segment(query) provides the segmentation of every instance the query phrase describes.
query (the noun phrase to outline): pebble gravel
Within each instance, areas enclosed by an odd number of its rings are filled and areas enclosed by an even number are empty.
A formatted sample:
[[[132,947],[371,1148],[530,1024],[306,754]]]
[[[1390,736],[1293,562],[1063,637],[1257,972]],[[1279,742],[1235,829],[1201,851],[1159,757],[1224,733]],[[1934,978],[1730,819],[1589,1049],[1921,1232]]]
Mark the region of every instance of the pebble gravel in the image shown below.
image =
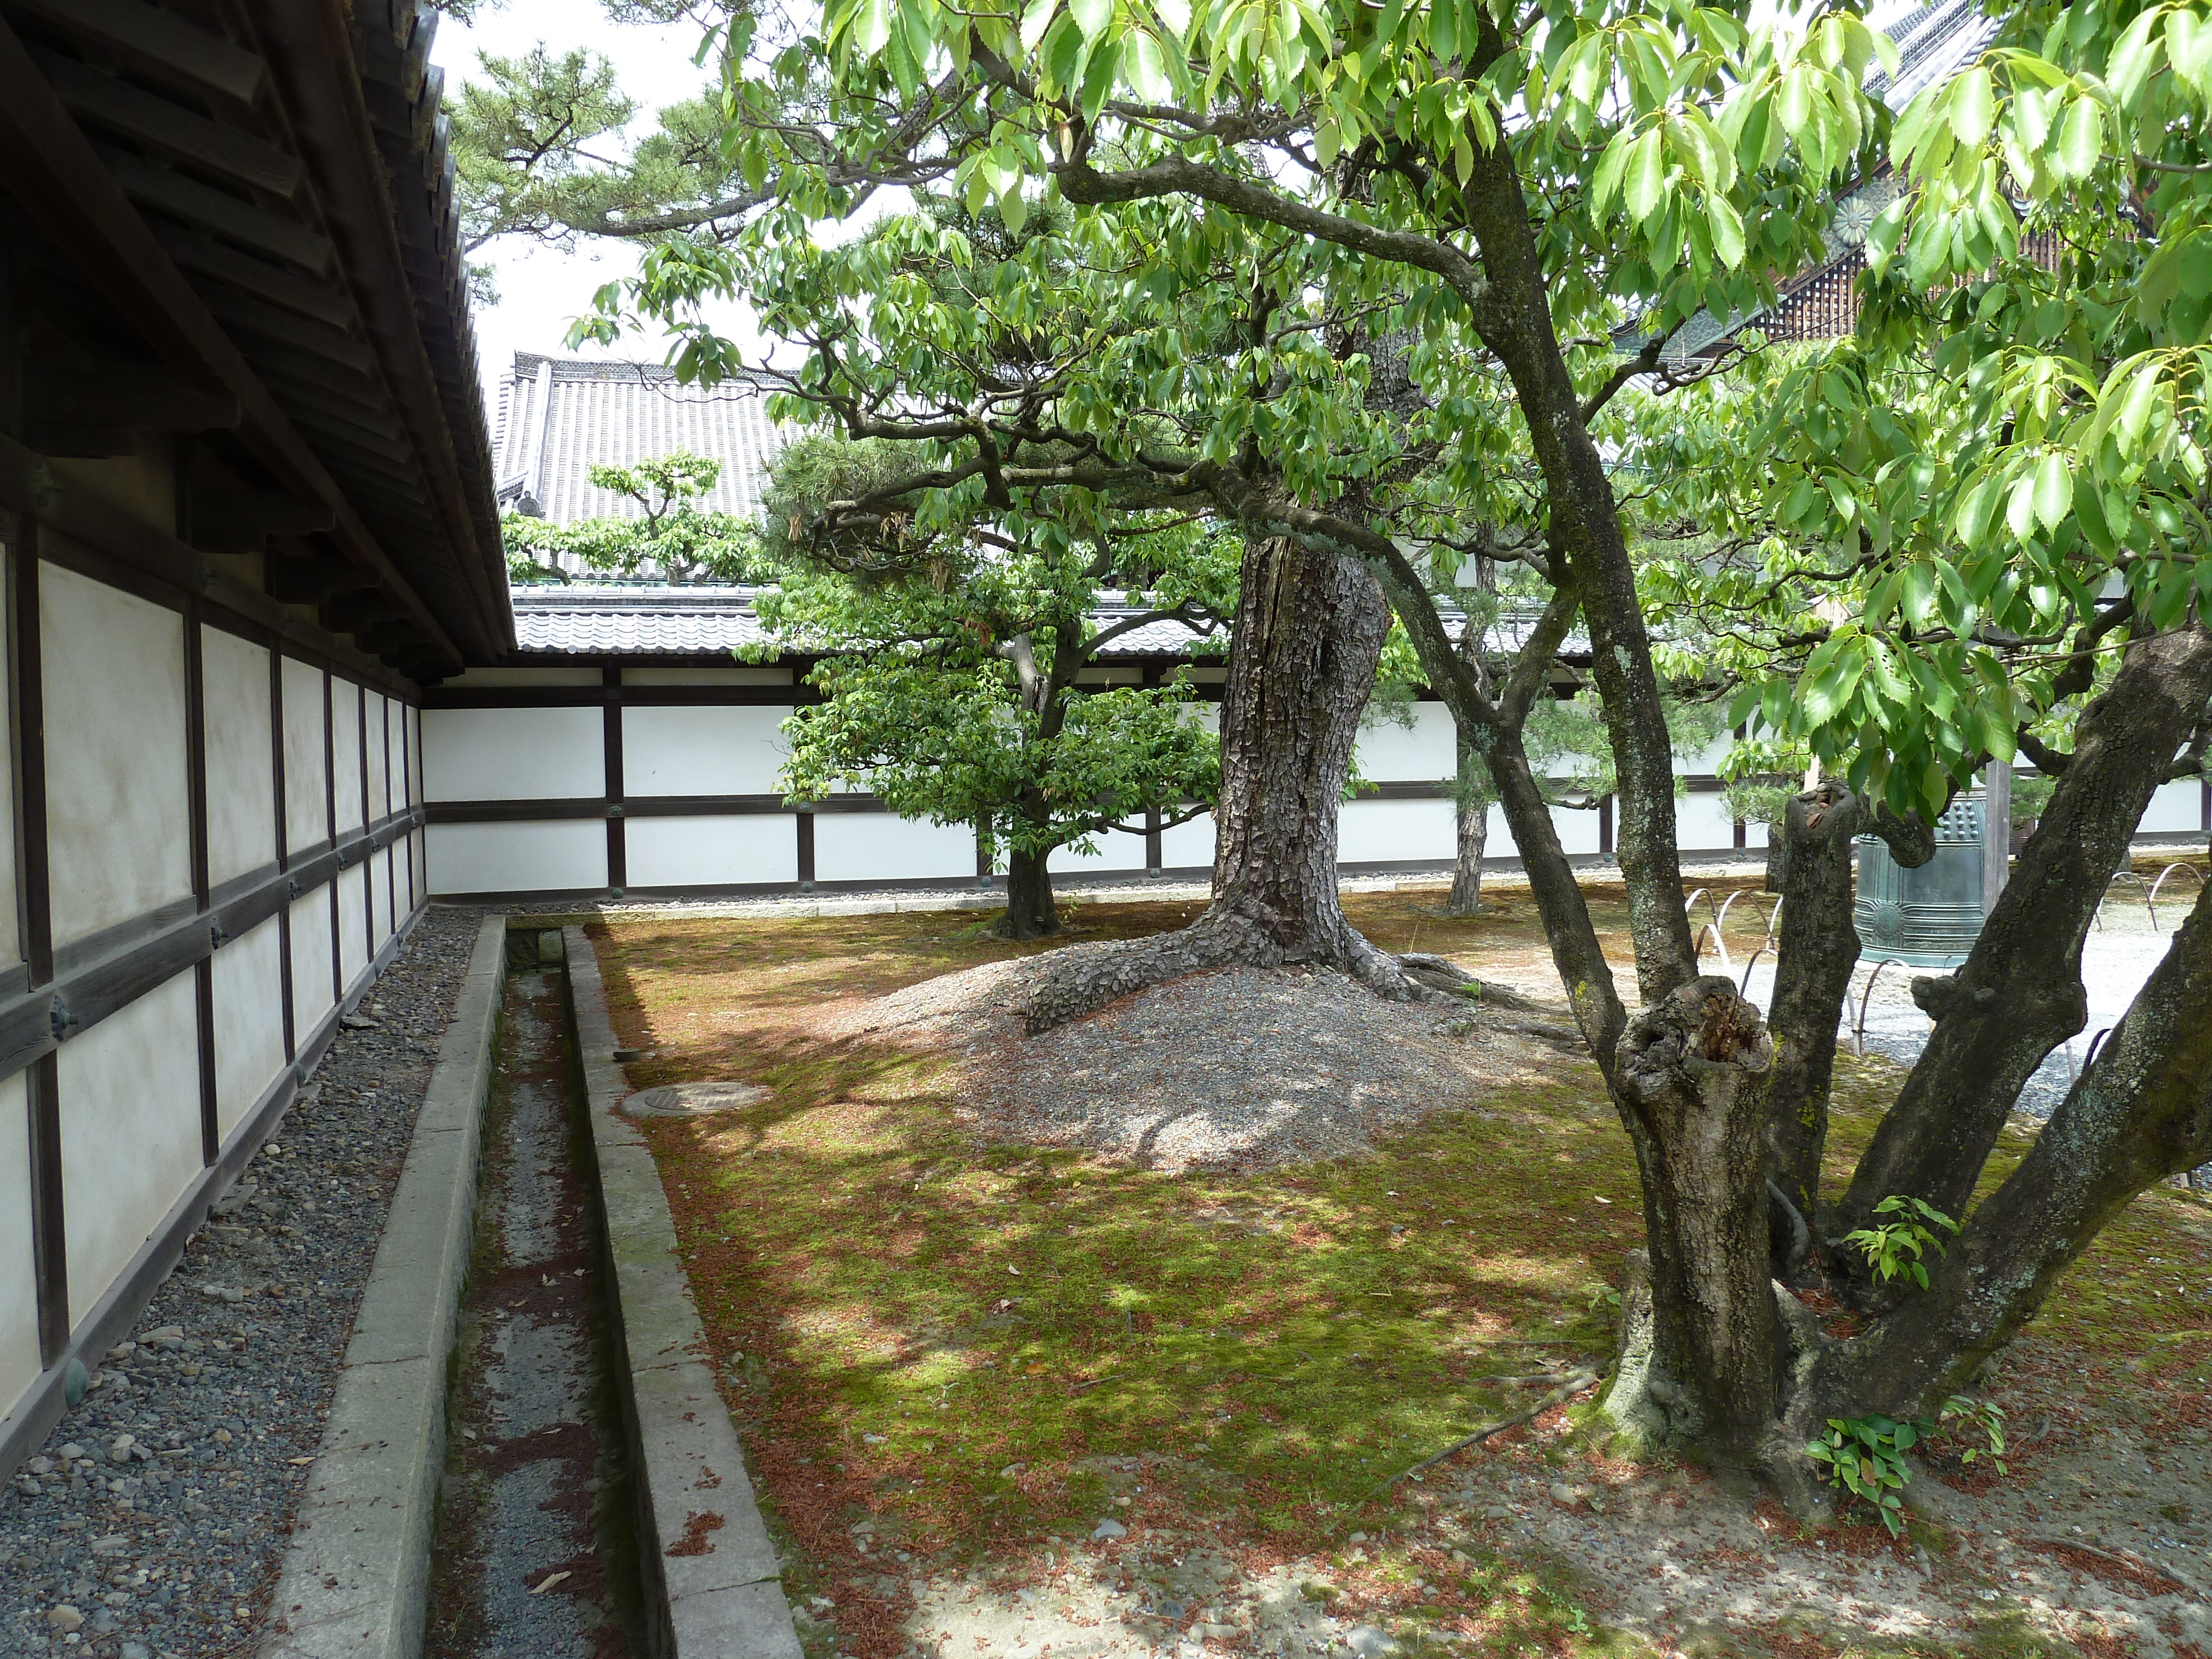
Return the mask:
[[[107,1352],[80,1402],[0,1491],[0,1654],[98,1656],[102,1659],[204,1659],[249,1653],[258,1642],[295,1504],[309,1474],[353,1322],[430,1073],[477,939],[476,913],[433,908],[342,1030],[298,1099],[155,1294],[128,1339]]]

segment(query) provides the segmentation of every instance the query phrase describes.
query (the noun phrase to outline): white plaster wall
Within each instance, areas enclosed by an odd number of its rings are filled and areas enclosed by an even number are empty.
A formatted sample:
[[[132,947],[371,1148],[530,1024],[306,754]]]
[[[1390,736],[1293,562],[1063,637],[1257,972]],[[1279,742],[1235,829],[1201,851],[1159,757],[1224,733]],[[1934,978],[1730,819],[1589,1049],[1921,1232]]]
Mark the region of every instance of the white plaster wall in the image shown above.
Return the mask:
[[[404,775],[407,788],[407,799],[411,805],[426,800],[422,710],[411,708],[407,712],[404,725]]]
[[[343,678],[334,678],[331,686],[332,764],[335,784],[334,805],[336,830],[341,837],[359,830],[363,823],[362,686]]]
[[[392,937],[396,927],[397,900],[393,885],[398,866],[390,848],[374,854],[371,864],[371,896],[375,915],[374,940],[379,949]]]
[[[975,878],[975,839],[972,827],[963,824],[938,826],[923,820],[897,818],[882,812],[817,814],[816,820],[816,876],[818,880],[903,879],[943,877]]]
[[[602,796],[605,793],[604,710],[587,708],[431,709],[421,716],[427,799],[434,800],[527,799]],[[453,888],[434,880],[434,890],[480,890]]]
[[[193,975],[188,969],[63,1045],[57,1060],[70,1323],[75,1328],[125,1267],[151,1231],[202,1166],[198,1050]]]
[[[58,945],[130,919],[189,893],[183,619],[178,614],[48,563],[40,575],[52,934]]]
[[[409,713],[406,706],[394,700],[387,702],[386,749],[387,814],[403,809],[409,802],[410,784],[407,774],[407,750],[406,737]]]
[[[202,626],[202,651],[210,881],[216,884],[271,865],[276,856],[269,655],[265,648],[220,629]]]
[[[1109,830],[1091,838],[1097,854],[1086,857],[1070,848],[1057,848],[1051,856],[1048,866],[1055,875],[1063,874],[1079,880],[1111,873],[1143,870],[1146,866],[1144,835]],[[1141,828],[1141,818],[1131,820]],[[1006,855],[1002,848],[1000,854],[1002,862]]]
[[[288,657],[282,664],[282,698],[285,732],[286,837],[289,848],[295,852],[325,843],[331,836],[325,788],[324,676],[321,671]]]
[[[330,933],[330,890],[326,885],[291,903],[289,921],[295,1042],[304,1048],[316,1024],[335,1003]]]
[[[1206,812],[1184,823],[1163,830],[1162,841],[1163,867],[1181,869],[1199,868],[1211,871],[1215,854],[1215,822],[1211,813]]]
[[[40,1372],[36,1286],[33,1273],[30,1170],[25,1073],[20,1071],[0,1081],[0,1417],[4,1417]]]
[[[225,1140],[286,1066],[283,1027],[282,944],[279,920],[272,915],[246,934],[222,945],[211,958],[217,1106],[220,1138]]]
[[[2196,832],[2202,827],[2202,783],[2193,778],[2164,784],[2155,791],[2137,827],[2141,833]]]
[[[703,817],[631,817],[625,831],[629,878],[633,887],[706,885],[796,882],[797,878],[796,824],[789,814]]]
[[[1412,708],[1413,725],[1410,730],[1389,720],[1376,720],[1361,728],[1355,748],[1358,775],[1371,781],[1437,781],[1451,777],[1455,770],[1455,726],[1448,709],[1441,702],[1416,702]]]
[[[1717,793],[1695,792],[1676,798],[1677,844],[1685,850],[1716,850],[1733,848],[1734,824],[1722,796]]]
[[[559,822],[433,825],[428,831],[426,853],[428,891],[437,894],[604,888],[607,884],[606,832],[601,819]]]
[[[387,768],[389,702],[381,694],[369,690],[365,694],[366,732],[368,787],[366,819],[373,823],[386,817],[391,810]]]
[[[1599,816],[1596,811],[1553,808],[1552,816],[1562,848],[1570,854],[1595,854],[1599,850]]]
[[[1338,858],[1341,864],[1412,860],[1449,861],[1455,856],[1455,821],[1452,804],[1447,800],[1392,800],[1363,799],[1346,804],[1340,820]]]
[[[341,986],[345,992],[351,992],[370,957],[366,941],[367,866],[356,864],[339,872],[332,884],[338,896],[341,957]]]
[[[787,707],[629,708],[623,711],[624,793],[635,796],[775,793],[777,774],[788,751],[779,727],[792,712]]]

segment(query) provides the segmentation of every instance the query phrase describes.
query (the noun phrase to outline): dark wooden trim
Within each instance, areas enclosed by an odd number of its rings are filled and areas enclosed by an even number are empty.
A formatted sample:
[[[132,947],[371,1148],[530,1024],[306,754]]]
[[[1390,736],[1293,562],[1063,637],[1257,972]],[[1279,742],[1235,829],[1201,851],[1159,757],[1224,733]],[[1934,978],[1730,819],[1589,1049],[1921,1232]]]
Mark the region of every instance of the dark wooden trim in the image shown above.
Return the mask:
[[[57,1066],[52,1050],[58,1035],[52,998],[45,990],[53,977],[47,801],[43,725],[43,659],[40,573],[41,533],[34,520],[18,521],[9,562],[10,718],[20,939],[26,965],[25,988],[19,999],[27,1025],[46,1050],[33,1056],[26,1080],[33,1276],[41,1363],[50,1364],[66,1343],[70,1327],[64,1202]]]
[[[603,761],[605,803],[607,881],[611,894],[623,896],[628,885],[623,791],[625,783],[623,748],[622,668],[619,664],[608,664],[601,669],[605,698],[603,714]]]
[[[196,596],[187,599],[183,612],[186,761],[188,852],[192,899],[195,910],[207,909],[210,895],[204,666],[200,604]],[[194,985],[203,1163],[213,1164],[219,1150],[220,1124],[216,1070],[214,988],[211,956],[194,964]]]
[[[354,687],[360,780],[359,794],[362,829],[382,814],[376,812],[369,798],[368,738],[367,688],[357,685]],[[365,913],[363,920],[365,960],[374,960],[377,949],[374,851],[363,856],[362,873]]]
[[[37,1319],[42,1364],[51,1365],[66,1346],[70,1328],[64,1185],[58,1109],[58,1054],[49,1051],[31,1065],[25,1081],[29,1120],[33,1272],[37,1294]]]
[[[811,888],[816,883],[816,835],[815,813],[810,810],[795,813],[796,863],[797,879],[803,888]]]
[[[272,641],[270,653],[271,737],[271,774],[274,784],[276,872],[280,877],[289,868],[286,764],[286,739],[283,669],[283,655]],[[296,1059],[297,1045],[289,899],[278,907],[280,963],[281,1015],[284,1050],[288,1061]]]
[[[339,833],[336,807],[335,759],[335,675],[326,666],[323,674],[323,747],[326,831],[335,848]],[[343,1001],[344,981],[343,961],[341,907],[335,878],[328,883],[329,929],[334,997]]]

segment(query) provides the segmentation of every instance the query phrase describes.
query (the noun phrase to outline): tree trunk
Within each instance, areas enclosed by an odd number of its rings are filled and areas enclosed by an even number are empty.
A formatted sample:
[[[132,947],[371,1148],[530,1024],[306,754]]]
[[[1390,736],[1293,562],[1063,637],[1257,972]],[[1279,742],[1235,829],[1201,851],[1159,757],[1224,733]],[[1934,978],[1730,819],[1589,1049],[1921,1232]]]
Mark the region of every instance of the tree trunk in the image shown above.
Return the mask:
[[[1853,921],[1852,842],[1866,820],[1863,803],[1839,782],[1827,781],[1790,799],[1777,833],[1778,842],[1788,849],[1779,942],[1769,1021],[1776,1054],[1767,1095],[1767,1131],[1771,1179],[1793,1214],[1770,1223],[1770,1262],[1784,1277],[1800,1264],[1815,1218],[1840,1012],[1861,945]],[[1790,1237],[1785,1256],[1774,1249],[1785,1233]]]
[[[1032,1036],[1070,1021],[1120,998],[1179,975],[1236,962],[1267,967],[1313,963],[1340,969],[1384,995],[1431,997],[1348,924],[1339,904],[1336,869],[1338,817],[1357,731],[1388,631],[1389,612],[1376,580],[1354,559],[1284,538],[1247,542],[1221,716],[1221,781],[1212,903],[1190,927],[1104,956],[1087,956],[1048,970],[1034,994],[1024,1021]]]
[[[1453,882],[1444,908],[1447,916],[1472,916],[1482,912],[1481,884],[1490,801],[1489,791],[1481,787],[1480,761],[1462,733],[1458,741],[1458,790],[1455,798],[1455,859]]]
[[[1018,848],[1009,848],[1006,908],[991,928],[994,937],[1018,940],[1048,937],[1060,931],[1048,866],[1049,853],[1028,853]]]
[[[2080,977],[2080,950],[2112,872],[2118,866],[2151,795],[2212,698],[2212,633],[2197,623],[2129,646],[2113,681],[2077,722],[2075,750],[2042,819],[1964,965],[1954,975],[1914,981],[1914,999],[1936,1022],[1926,1048],[1864,1155],[1827,1231],[1832,1237],[1869,1224],[1875,1206],[1891,1194],[1917,1197],[1953,1216],[1963,1215],[1989,1154],[2027,1079],[2056,1047],[2086,1025],[2086,996]]]
[[[1698,978],[1631,1020],[1616,1051],[1615,1097],[1627,1119],[1642,1169],[1649,1253],[1648,1312],[1627,1307],[1623,1360],[1603,1405],[1603,1416],[1635,1445],[1696,1444],[1721,1461],[1745,1468],[1758,1461],[1777,1412],[1780,1340],[1767,1263],[1767,1160],[1764,1097],[1773,1050],[1756,1010],[1725,976]]]

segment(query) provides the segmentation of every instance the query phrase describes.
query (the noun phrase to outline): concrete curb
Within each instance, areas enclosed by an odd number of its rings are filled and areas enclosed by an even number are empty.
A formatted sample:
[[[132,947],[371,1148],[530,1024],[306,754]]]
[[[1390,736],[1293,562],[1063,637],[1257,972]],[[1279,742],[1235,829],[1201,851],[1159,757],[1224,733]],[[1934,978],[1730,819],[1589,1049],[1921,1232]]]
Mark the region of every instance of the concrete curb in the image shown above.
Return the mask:
[[[656,1659],[801,1659],[802,1650],[780,1580],[780,1564],[757,1504],[738,1437],[719,1393],[656,1165],[640,1133],[615,1109],[629,1086],[612,1055],[617,1046],[593,948],[580,926],[562,929],[564,958],[584,1079],[613,1293],[617,1366],[638,1496],[639,1553],[649,1613],[648,1644]]]
[[[447,1384],[458,1303],[472,1243],[482,1117],[488,1095],[502,1001],[506,926],[503,916],[484,920],[451,1024],[443,1039],[362,1300],[313,1470],[281,1568],[263,1659],[415,1659],[421,1650],[438,1486],[444,1462]]]

